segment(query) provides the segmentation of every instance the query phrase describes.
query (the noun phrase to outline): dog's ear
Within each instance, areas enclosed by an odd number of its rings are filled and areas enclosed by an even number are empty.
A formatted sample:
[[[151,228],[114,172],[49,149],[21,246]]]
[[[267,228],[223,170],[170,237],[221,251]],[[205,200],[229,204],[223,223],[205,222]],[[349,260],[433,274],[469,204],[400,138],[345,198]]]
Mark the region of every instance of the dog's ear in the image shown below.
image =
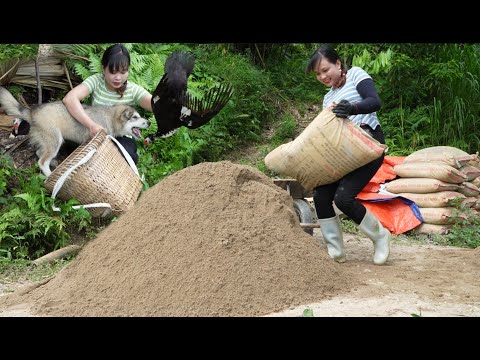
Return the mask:
[[[130,107],[126,107],[123,111],[122,113],[122,117],[125,122],[129,120],[134,114],[134,109]]]

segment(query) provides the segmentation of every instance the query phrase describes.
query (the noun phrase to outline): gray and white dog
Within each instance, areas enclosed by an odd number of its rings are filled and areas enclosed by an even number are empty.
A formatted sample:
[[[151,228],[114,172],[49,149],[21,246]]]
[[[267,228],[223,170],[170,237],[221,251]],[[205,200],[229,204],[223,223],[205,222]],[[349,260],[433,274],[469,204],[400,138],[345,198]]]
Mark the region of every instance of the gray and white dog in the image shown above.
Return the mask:
[[[7,114],[22,118],[30,123],[29,141],[37,149],[38,163],[41,170],[47,177],[51,174],[50,163],[57,155],[62,144],[66,140],[81,144],[90,140],[89,130],[71,116],[62,101],[58,101],[37,105],[33,105],[31,109],[23,106],[16,100],[8,90],[0,86],[0,105]],[[94,106],[82,105],[91,119],[105,128],[108,134],[114,137],[130,135],[140,139],[141,135],[139,129],[147,129],[150,125],[150,121],[141,117],[133,107],[125,105],[103,106]]]

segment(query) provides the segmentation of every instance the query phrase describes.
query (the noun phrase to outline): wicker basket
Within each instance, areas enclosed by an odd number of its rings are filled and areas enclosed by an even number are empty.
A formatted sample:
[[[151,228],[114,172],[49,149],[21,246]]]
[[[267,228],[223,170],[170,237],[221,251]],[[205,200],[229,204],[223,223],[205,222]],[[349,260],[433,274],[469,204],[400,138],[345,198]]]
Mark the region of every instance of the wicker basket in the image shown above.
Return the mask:
[[[53,194],[55,189],[57,198],[66,201],[74,197],[95,217],[110,215],[119,215],[132,207],[140,194],[143,184],[132,161],[135,170],[128,163],[111,138],[107,136],[105,132],[101,131],[88,143],[81,145],[66,158],[47,178],[44,184],[45,188]],[[88,207],[90,204],[105,203],[105,206],[98,206]],[[66,178],[63,182],[62,176]]]

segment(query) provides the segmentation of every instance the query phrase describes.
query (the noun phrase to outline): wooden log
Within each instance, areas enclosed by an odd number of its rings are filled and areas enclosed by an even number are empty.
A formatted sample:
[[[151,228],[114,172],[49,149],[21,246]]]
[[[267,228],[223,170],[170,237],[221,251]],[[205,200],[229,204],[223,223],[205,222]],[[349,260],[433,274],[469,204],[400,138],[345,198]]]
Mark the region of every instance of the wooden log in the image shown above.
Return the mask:
[[[39,59],[37,63],[40,73],[42,77],[46,76],[63,77],[64,75],[64,69],[62,64],[62,60],[57,58],[51,58],[47,59]],[[35,77],[36,69],[35,60],[30,60],[17,67],[16,76],[28,76]]]
[[[81,246],[75,245],[71,245],[67,246],[49,253],[37,259],[32,262],[34,265],[38,265],[48,263],[50,263],[58,259],[64,258],[66,256],[71,254],[75,254],[79,252],[81,248]]]

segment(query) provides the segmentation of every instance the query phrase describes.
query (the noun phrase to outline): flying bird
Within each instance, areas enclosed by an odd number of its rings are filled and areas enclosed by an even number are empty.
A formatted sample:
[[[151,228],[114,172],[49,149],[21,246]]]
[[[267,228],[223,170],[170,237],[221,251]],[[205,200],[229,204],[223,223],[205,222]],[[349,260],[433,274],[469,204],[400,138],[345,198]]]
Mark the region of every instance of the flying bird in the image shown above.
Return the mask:
[[[152,95],[151,105],[157,124],[157,130],[155,134],[147,135],[144,140],[144,145],[150,145],[155,139],[168,137],[176,133],[182,125],[190,129],[195,129],[209,122],[226,104],[233,94],[233,90],[231,86],[227,85],[219,85],[209,90],[201,100],[192,96],[187,90],[188,79],[193,70],[195,62],[194,56],[190,53],[182,51],[174,51],[166,60],[164,68],[165,72]]]

